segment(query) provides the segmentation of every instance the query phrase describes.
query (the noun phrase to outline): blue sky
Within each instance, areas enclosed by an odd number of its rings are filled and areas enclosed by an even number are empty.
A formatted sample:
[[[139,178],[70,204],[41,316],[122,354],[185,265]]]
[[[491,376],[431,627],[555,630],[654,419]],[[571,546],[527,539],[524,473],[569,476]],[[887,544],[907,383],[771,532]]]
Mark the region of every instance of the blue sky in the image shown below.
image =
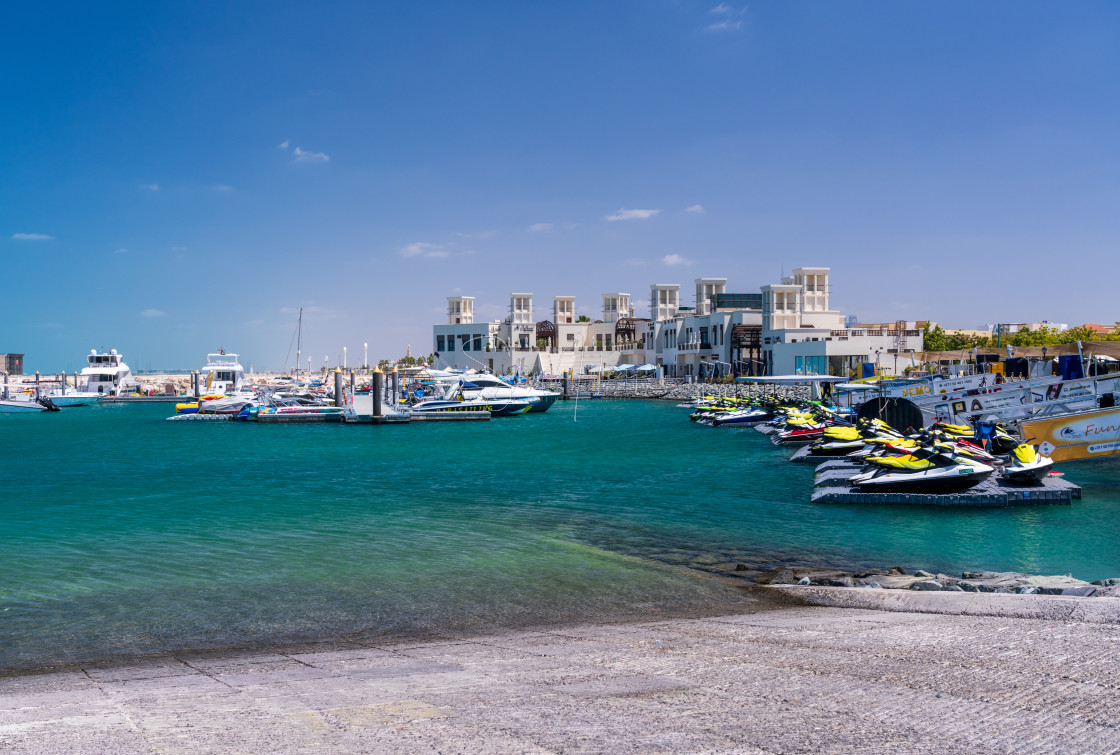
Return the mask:
[[[722,275],[732,291],[753,291],[798,264],[833,267],[833,306],[868,321],[930,318],[958,328],[999,321],[1113,322],[1120,214],[1120,6],[1105,3],[619,2],[550,3],[30,3],[6,7],[0,90],[0,250],[4,263],[0,351],[24,352],[30,369],[75,369],[90,348],[118,348],[135,368],[197,368],[218,347],[239,352],[258,369],[284,367],[299,307],[305,307],[304,345],[317,367],[347,346],[354,365],[367,341],[373,358],[430,350],[431,323],[443,320],[447,295],[474,295],[480,318],[502,317],[511,291],[532,291],[543,320],[555,294],[575,294],[580,312],[596,316],[602,291],[629,291],[643,314],[650,284]]]

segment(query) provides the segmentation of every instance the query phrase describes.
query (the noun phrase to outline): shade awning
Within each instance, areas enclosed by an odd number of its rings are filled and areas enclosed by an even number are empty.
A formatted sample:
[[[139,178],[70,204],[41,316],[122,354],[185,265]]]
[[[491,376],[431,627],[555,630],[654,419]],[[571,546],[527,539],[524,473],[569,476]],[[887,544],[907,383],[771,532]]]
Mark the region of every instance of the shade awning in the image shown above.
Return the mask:
[[[783,376],[762,376],[740,377],[736,378],[736,382],[755,383],[791,384],[818,383],[835,383],[846,382],[849,378],[845,377],[824,375],[785,375]]]

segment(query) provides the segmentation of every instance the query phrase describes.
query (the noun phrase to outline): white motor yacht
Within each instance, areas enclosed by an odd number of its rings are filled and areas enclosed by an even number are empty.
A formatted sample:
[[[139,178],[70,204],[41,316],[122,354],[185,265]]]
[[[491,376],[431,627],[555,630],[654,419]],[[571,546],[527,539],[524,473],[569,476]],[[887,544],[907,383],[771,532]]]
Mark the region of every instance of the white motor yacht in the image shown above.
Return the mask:
[[[241,392],[244,388],[244,370],[238,359],[239,354],[227,353],[223,350],[218,353],[207,355],[207,363],[200,371],[199,378],[201,391],[207,394],[221,394],[230,395]]]
[[[78,379],[77,391],[88,394],[100,394],[104,396],[114,396],[123,395],[137,387],[137,382],[133,379],[130,369],[116,349],[112,349],[109,353],[100,353],[93,349],[87,357],[88,366],[82,370]]]
[[[493,375],[482,373],[469,373],[465,374],[451,374],[451,380],[441,375],[432,374],[436,381],[454,385],[466,380],[470,385],[463,391],[473,398],[478,397],[489,400],[509,400],[526,401],[530,403],[530,412],[546,412],[559,397],[559,393],[534,388],[524,385],[516,385],[508,383]]]

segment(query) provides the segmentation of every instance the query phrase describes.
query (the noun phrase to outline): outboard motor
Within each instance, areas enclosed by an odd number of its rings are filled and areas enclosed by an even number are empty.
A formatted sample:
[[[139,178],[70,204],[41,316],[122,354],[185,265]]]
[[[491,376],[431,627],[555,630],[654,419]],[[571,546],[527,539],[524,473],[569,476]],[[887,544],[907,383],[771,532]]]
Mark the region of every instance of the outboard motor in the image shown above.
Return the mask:
[[[47,411],[60,411],[60,408],[49,398],[45,396],[42,396],[36,400],[40,405],[44,406]]]

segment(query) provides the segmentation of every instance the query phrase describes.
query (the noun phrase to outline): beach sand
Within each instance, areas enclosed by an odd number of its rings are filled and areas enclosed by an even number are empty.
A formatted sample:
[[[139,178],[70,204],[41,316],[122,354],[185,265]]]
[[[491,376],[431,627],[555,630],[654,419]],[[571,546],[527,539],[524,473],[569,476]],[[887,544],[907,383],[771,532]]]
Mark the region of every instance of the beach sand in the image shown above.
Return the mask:
[[[497,631],[486,636],[434,637],[393,644],[337,642],[255,651],[180,654],[113,666],[92,665],[0,677],[0,753],[601,752],[873,752],[1004,753],[1111,752],[1120,749],[1117,705],[1120,701],[1120,598],[1087,599],[1009,595],[927,594],[835,588],[786,588],[765,592],[754,613],[715,617]]]

